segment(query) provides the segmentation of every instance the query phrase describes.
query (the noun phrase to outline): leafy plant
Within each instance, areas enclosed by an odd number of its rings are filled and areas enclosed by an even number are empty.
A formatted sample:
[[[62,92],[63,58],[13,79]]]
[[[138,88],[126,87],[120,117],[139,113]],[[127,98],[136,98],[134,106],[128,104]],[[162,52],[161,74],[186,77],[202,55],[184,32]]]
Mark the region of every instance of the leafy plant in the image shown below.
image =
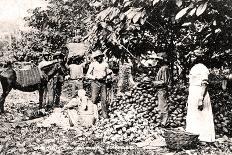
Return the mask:
[[[46,50],[52,53],[68,43],[77,40],[81,40],[89,42],[91,50],[101,49],[109,58],[114,56],[123,62],[130,58],[135,65],[141,62],[141,55],[147,55],[147,51],[163,52],[167,52],[173,76],[173,80],[181,79],[187,82],[186,76],[192,65],[191,58],[195,49],[200,49],[205,52],[203,56],[210,67],[219,67],[223,65],[227,66],[231,65],[231,23],[232,15],[231,4],[229,0],[190,0],[186,1],[182,0],[137,0],[133,1],[125,0],[106,0],[102,1],[90,0],[91,1],[65,0],[49,0],[49,6],[45,11],[38,8],[31,10],[32,15],[25,18],[29,25],[36,30],[25,35],[22,40],[27,40],[27,43],[19,43],[16,51],[23,51],[27,45],[29,50],[23,53],[31,53],[32,50],[36,53]]]
[[[172,1],[164,0],[149,0],[151,1],[137,0],[132,2],[127,0],[106,0],[99,4],[101,5],[99,12],[94,17],[95,21],[90,21],[89,33],[86,38],[91,44],[93,50],[98,49],[104,50],[109,57],[113,55],[123,60],[129,57],[139,61],[141,54],[146,54],[147,51],[152,50],[156,52],[160,52],[164,51],[168,53],[170,65],[175,74],[176,73],[175,68],[179,68],[179,71],[183,73],[181,78],[185,79],[186,75],[191,66],[190,58],[194,54],[193,51],[200,48],[204,51],[204,59],[208,61],[211,64],[216,64],[218,68],[225,60],[227,64],[232,63],[224,58],[230,56],[230,45],[228,44],[231,37],[231,30],[227,30],[231,25],[231,3],[228,1],[218,1],[214,0],[210,1],[202,0],[187,0],[189,1],[177,0]]]

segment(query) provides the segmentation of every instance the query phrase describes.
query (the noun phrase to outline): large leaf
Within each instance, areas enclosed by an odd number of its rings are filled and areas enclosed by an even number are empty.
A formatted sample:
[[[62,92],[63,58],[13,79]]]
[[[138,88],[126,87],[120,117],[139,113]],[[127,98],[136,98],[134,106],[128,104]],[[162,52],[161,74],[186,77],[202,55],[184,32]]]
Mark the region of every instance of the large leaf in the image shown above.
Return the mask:
[[[214,26],[218,25],[217,24],[216,20],[214,20],[213,23]]]
[[[145,21],[146,21],[147,17],[143,18],[140,18],[140,24],[143,25],[144,25]]]
[[[133,11],[130,12],[127,16],[128,19],[132,19],[136,14],[137,12],[133,10]]]
[[[118,44],[118,41],[115,33],[113,33],[109,36],[109,40],[114,44]]]
[[[157,4],[159,1],[160,0],[153,0],[153,6]]]
[[[143,10],[142,13],[141,17],[144,17],[146,14],[146,10]]]
[[[176,4],[179,8],[182,4],[182,0],[176,0]]]
[[[84,19],[82,22],[86,24],[87,23],[91,21],[91,17],[87,17],[89,18]]]
[[[96,19],[98,19],[102,21],[107,17],[112,10],[111,6],[110,8],[109,6],[108,8],[102,11],[97,15]]]
[[[114,7],[113,9],[112,7],[112,10],[110,14],[109,15],[109,20],[111,20],[119,14],[120,10],[118,8]]]
[[[191,24],[191,22],[187,22],[187,23],[182,24],[182,26],[190,26]]]
[[[106,22],[100,22],[101,26],[104,28],[106,28],[107,24]]]
[[[108,8],[102,11],[96,15],[96,20],[100,19],[102,15],[106,12],[107,9],[110,9]]]
[[[131,10],[127,15],[128,20],[129,19],[133,19],[133,18],[139,11],[140,13],[142,8],[131,8]],[[142,15],[142,14],[141,13],[141,15]]]
[[[137,28],[133,25],[129,25],[129,28],[128,26],[126,30],[128,31],[132,31],[136,29]]]
[[[142,12],[137,12],[135,16],[133,18],[133,23],[137,23],[138,21],[142,16]]]
[[[132,2],[133,1],[128,1],[124,3],[124,7],[130,6],[130,5]]]
[[[190,7],[187,7],[178,12],[175,18],[175,20],[177,20],[184,16],[187,12],[189,8]]]
[[[221,31],[221,29],[219,28],[215,30],[215,33],[220,33]]]
[[[203,13],[204,13],[205,9],[206,11],[207,6],[207,2],[203,4],[202,4],[198,7],[196,11],[196,15],[199,16]]]
[[[112,9],[111,7],[105,12],[106,13],[102,15],[101,20],[105,20],[106,17],[111,13]]]
[[[112,32],[113,30],[112,26],[109,26],[108,24],[107,29]]]
[[[133,8],[131,8],[124,13],[126,16],[131,12],[133,11]]]
[[[121,13],[119,17],[121,21],[125,19],[126,15],[123,13]]]
[[[115,4],[117,0],[112,0],[112,3]]]
[[[196,12],[196,8],[193,8],[189,13],[190,16],[194,16],[192,15]]]
[[[102,5],[102,3],[97,1],[93,3],[92,6],[97,7],[103,6]]]

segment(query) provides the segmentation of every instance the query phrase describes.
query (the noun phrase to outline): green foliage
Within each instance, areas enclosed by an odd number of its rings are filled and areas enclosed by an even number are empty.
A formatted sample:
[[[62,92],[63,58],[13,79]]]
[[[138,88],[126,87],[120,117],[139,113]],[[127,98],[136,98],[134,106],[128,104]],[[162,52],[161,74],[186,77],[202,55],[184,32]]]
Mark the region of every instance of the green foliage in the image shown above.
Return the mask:
[[[219,67],[222,65],[231,65],[231,34],[232,5],[229,0],[190,0],[186,1],[182,0],[137,0],[133,1],[125,0],[111,0],[97,1],[93,0],[89,1],[81,0],[49,0],[49,4],[48,9],[44,10],[37,8],[31,11],[32,15],[25,19],[31,27],[37,30],[27,34],[31,39],[26,44],[31,51],[40,51],[40,49],[47,50],[51,52],[58,50],[68,42],[72,42],[80,36],[86,41],[90,43],[92,50],[100,49],[104,51],[108,57],[115,56],[123,61],[129,57],[133,58],[134,62],[140,62],[141,55],[146,55],[147,51],[152,50],[159,52],[165,51],[168,55],[171,68],[174,73],[182,72],[184,78],[191,66],[191,57],[194,53],[194,49],[200,49],[204,51],[204,59],[213,67]],[[24,40],[28,40],[28,37],[24,37]],[[19,46],[18,50],[24,49]]]
[[[95,16],[94,21],[91,27],[89,27],[89,34],[87,38],[90,42],[93,50],[99,48],[106,51],[109,56],[114,55],[122,59],[126,58],[129,56],[134,58],[146,53],[149,50],[153,50],[156,52],[160,52],[164,51],[168,53],[170,62],[172,69],[175,68],[174,64],[183,70],[184,77],[192,65],[190,59],[193,54],[195,49],[200,49],[204,51],[204,59],[217,67],[230,64],[231,47],[230,41],[231,39],[231,30],[228,28],[231,27],[231,3],[228,1],[220,1],[214,0],[210,1],[202,0],[195,1],[191,0],[187,1],[179,0],[167,1],[169,0],[149,0],[151,1],[137,0],[132,2],[127,0],[107,0],[101,3],[101,8]],[[210,67],[215,67],[211,65]]]
[[[42,10],[41,8],[37,8],[33,10],[29,10],[32,16],[24,17],[29,26],[35,30],[23,34],[22,39],[15,43],[14,49],[17,50],[18,55],[27,55],[34,52],[36,53],[40,53],[43,51],[47,51],[53,53],[58,50],[65,46],[67,42],[71,42],[80,39],[78,38],[86,34],[86,31],[84,21],[88,19],[92,11],[88,1],[82,0],[71,0],[67,1],[63,0],[49,0],[49,4],[46,10]],[[25,56],[22,59],[26,60]]]
[[[38,61],[39,57],[40,54],[42,53],[45,43],[41,33],[38,31],[32,30],[34,31],[26,32],[21,32],[20,36],[22,37],[18,38],[12,38],[12,45],[11,45],[14,50],[14,57],[15,57],[17,61],[29,61],[33,60],[34,61]]]
[[[5,40],[0,40],[0,51],[4,51],[5,49],[6,47],[7,49],[8,42]]]

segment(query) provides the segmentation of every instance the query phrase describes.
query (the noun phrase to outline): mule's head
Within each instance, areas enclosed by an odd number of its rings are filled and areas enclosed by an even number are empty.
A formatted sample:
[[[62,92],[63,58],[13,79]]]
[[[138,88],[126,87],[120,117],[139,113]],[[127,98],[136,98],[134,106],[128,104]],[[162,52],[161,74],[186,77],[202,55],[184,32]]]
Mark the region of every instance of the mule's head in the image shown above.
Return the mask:
[[[65,75],[67,74],[67,70],[68,70],[66,66],[67,65],[58,61],[54,61],[53,63],[47,66],[42,68],[41,70],[42,70],[44,74],[46,74],[48,79],[47,80],[51,79],[51,78],[57,74],[61,75]]]

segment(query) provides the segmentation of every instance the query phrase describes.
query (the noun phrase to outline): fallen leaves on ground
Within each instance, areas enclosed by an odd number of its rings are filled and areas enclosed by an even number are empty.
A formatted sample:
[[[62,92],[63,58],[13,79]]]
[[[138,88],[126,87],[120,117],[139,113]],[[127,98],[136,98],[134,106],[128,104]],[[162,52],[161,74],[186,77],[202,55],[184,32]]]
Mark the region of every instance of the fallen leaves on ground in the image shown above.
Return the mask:
[[[206,146],[200,145],[197,150],[185,150],[178,152],[171,152],[165,147],[148,148],[146,149],[138,147],[129,143],[117,142],[104,142],[102,136],[96,133],[94,128],[90,129],[86,128],[82,128],[74,129],[76,128],[63,129],[57,125],[53,125],[46,127],[39,127],[36,123],[47,118],[47,116],[31,120],[28,116],[29,111],[37,110],[38,106],[37,102],[38,100],[38,93],[24,93],[13,90],[6,100],[6,113],[2,114],[0,118],[0,153],[7,154],[30,154],[34,155],[43,154],[89,154],[93,155],[98,154],[121,154],[125,155],[128,154],[145,154],[149,155],[162,154],[175,154],[179,155],[184,154],[231,154],[232,139],[228,138],[226,140],[224,138],[214,143],[214,145],[210,145]]]

